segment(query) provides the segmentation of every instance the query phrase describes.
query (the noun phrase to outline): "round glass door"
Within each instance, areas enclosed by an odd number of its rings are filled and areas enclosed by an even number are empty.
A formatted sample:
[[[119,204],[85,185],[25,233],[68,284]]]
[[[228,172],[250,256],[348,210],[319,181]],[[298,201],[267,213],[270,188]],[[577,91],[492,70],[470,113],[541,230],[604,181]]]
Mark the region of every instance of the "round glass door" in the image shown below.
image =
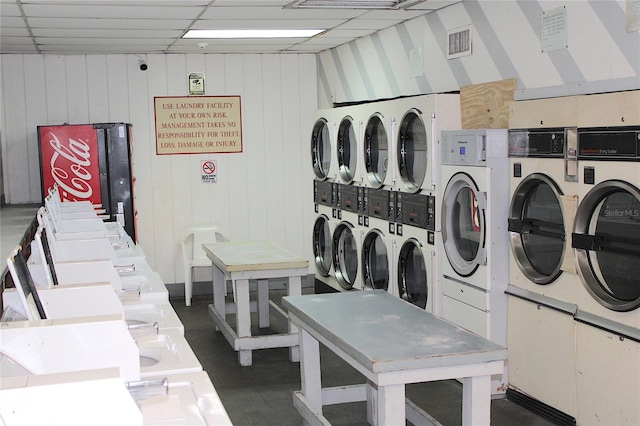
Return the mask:
[[[311,139],[311,150],[313,170],[316,177],[323,180],[327,178],[329,174],[331,159],[331,146],[329,126],[325,119],[322,118],[317,120],[313,127]]]
[[[340,286],[346,289],[351,289],[355,282],[358,271],[358,250],[353,230],[354,226],[346,222],[342,222],[336,228],[334,232],[332,250],[333,248],[333,264],[336,278]]]
[[[389,156],[389,150],[387,134],[382,118],[380,114],[374,114],[369,119],[365,128],[364,145],[364,150],[365,166],[368,180],[372,187],[379,188],[383,186],[387,171]]]
[[[388,290],[389,280],[388,255],[383,234],[379,230],[374,229],[367,234],[363,242],[362,255],[362,265],[364,285],[365,289],[379,289]]]
[[[342,119],[338,128],[337,147],[339,173],[341,178],[344,183],[351,183],[354,179],[357,162],[357,141],[352,118],[348,116]]]
[[[640,264],[640,190],[627,182],[612,180],[603,182],[593,187],[581,201],[576,214],[572,244],[574,248],[579,273],[587,290],[600,304],[614,311],[630,311],[640,307],[640,282],[637,275]]]
[[[418,240],[411,238],[404,243],[399,252],[397,277],[398,279],[398,290],[401,298],[423,309],[426,309],[428,294],[428,282],[426,264],[426,260],[422,251],[422,245]]]
[[[397,155],[398,170],[403,184],[409,192],[414,193],[420,190],[427,173],[428,159],[428,153],[426,128],[423,120],[420,111],[413,109],[407,112],[402,119],[398,132]]]
[[[554,181],[544,174],[532,174],[525,178],[516,189],[511,201],[509,223],[511,247],[518,266],[528,279],[537,284],[543,285],[550,284],[562,273],[561,267],[564,256],[566,235],[564,229],[564,221],[560,189]]]
[[[314,260],[317,272],[324,277],[329,276],[332,261],[331,250],[331,236],[328,217],[325,215],[321,215],[316,220],[314,224],[312,237],[313,245]]]
[[[480,194],[477,186],[471,176],[465,173],[457,173],[449,181],[444,192],[442,203],[442,236],[446,255],[449,262],[456,273],[463,277],[467,277],[473,274],[481,264],[486,264],[485,237],[485,223],[484,210],[479,207],[478,201]]]

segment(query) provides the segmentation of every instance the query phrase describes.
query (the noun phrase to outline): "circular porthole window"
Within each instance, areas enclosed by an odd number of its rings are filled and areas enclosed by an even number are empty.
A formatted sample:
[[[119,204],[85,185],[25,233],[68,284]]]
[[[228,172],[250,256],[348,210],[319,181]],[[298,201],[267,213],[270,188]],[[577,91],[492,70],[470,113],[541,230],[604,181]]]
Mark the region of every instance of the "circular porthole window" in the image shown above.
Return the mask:
[[[353,124],[353,119],[349,116],[342,118],[338,130],[337,147],[339,174],[343,182],[347,184],[353,182],[357,163],[357,144],[356,135]]]
[[[513,195],[510,208],[509,225],[511,247],[518,266],[525,276],[532,282],[542,285],[550,284],[558,278],[562,272],[561,267],[565,252],[565,244],[566,238],[563,211],[561,199],[562,193],[556,183],[546,175],[536,173],[528,176],[519,184]]]
[[[407,112],[402,119],[398,132],[397,155],[398,170],[403,184],[409,192],[414,193],[420,190],[427,173],[428,163],[428,143],[425,124],[418,110],[412,109]]]
[[[333,263],[336,279],[341,287],[345,289],[352,289],[358,273],[358,249],[353,231],[354,227],[350,223],[342,222],[336,228],[333,235]]]
[[[311,148],[312,164],[314,173],[317,178],[323,180],[328,178],[331,160],[331,146],[329,126],[326,120],[321,118],[322,119],[317,120],[313,127],[311,139]]]
[[[374,114],[369,119],[365,128],[364,145],[364,150],[365,166],[368,180],[373,188],[382,188],[387,172],[389,156],[389,145],[386,130],[380,114]]]
[[[328,217],[325,215],[321,215],[315,221],[313,229],[313,249],[316,271],[323,276],[329,276],[332,261],[331,250],[331,237]]]
[[[640,282],[637,275],[640,264],[640,189],[626,182],[615,180],[608,180],[595,185],[580,202],[576,215],[572,240],[579,273],[587,290],[601,304],[607,308],[616,311],[631,311],[640,307]]]
[[[362,264],[364,287],[368,289],[379,289],[388,290],[389,280],[389,269],[388,254],[384,240],[384,236],[380,230],[374,229],[369,231],[363,241],[362,254]]]
[[[397,274],[398,282],[398,290],[401,298],[423,309],[427,307],[428,291],[428,278],[426,266],[426,260],[422,250],[422,245],[416,238],[409,238],[401,247],[398,258],[398,270]]]

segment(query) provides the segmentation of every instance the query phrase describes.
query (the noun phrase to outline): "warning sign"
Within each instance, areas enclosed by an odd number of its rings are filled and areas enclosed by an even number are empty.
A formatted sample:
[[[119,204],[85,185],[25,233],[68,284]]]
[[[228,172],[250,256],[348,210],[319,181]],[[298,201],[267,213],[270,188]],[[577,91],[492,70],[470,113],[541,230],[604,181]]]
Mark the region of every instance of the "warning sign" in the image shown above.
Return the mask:
[[[213,160],[202,160],[201,163],[201,183],[217,183],[217,161]]]

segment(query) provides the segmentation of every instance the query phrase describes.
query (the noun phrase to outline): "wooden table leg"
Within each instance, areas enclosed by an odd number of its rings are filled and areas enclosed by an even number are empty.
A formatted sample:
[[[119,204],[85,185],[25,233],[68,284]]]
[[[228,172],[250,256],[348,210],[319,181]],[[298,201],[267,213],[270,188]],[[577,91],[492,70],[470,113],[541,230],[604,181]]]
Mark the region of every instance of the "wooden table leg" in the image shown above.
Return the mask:
[[[373,405],[377,410],[376,416],[372,416],[374,420],[374,426],[399,425],[403,425],[406,423],[405,416],[405,384],[381,386],[377,388],[377,403]]]
[[[293,276],[289,278],[288,283],[288,287],[287,296],[294,296],[301,295],[301,276]],[[298,362],[300,359],[300,348],[297,346],[293,346],[289,348],[289,358],[291,362]],[[299,332],[298,327],[294,324],[288,318],[288,334],[295,334]]]
[[[212,267],[212,271],[213,299],[213,303],[216,310],[226,322],[226,308],[225,291],[226,281],[223,272],[214,265]],[[220,330],[216,325],[216,331]]]
[[[249,279],[236,279],[234,282],[236,298],[236,332],[239,338],[251,336],[251,315],[249,295]],[[238,350],[238,356],[239,362],[241,366],[248,366],[252,365],[252,350]]]
[[[258,294],[257,307],[259,323],[259,328],[266,328],[270,326],[269,311],[269,283],[267,279],[258,280],[257,285]]]
[[[303,394],[311,407],[322,414],[322,399],[321,376],[320,356],[319,347],[319,342],[303,329],[299,329],[300,360],[301,388]]]
[[[491,389],[491,376],[477,376],[475,377],[468,377],[463,379],[463,394],[462,417],[462,425],[466,426],[477,425],[490,425]]]

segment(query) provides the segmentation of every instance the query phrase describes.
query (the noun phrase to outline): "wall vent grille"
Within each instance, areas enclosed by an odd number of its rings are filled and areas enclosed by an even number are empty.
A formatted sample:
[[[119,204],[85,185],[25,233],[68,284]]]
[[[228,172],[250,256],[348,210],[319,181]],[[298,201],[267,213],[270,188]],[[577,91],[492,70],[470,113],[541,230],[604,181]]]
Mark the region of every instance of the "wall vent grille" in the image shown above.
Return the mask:
[[[448,39],[447,58],[451,59],[463,56],[471,55],[472,51],[472,30],[471,25],[463,28],[459,28],[452,31],[448,32]]]

